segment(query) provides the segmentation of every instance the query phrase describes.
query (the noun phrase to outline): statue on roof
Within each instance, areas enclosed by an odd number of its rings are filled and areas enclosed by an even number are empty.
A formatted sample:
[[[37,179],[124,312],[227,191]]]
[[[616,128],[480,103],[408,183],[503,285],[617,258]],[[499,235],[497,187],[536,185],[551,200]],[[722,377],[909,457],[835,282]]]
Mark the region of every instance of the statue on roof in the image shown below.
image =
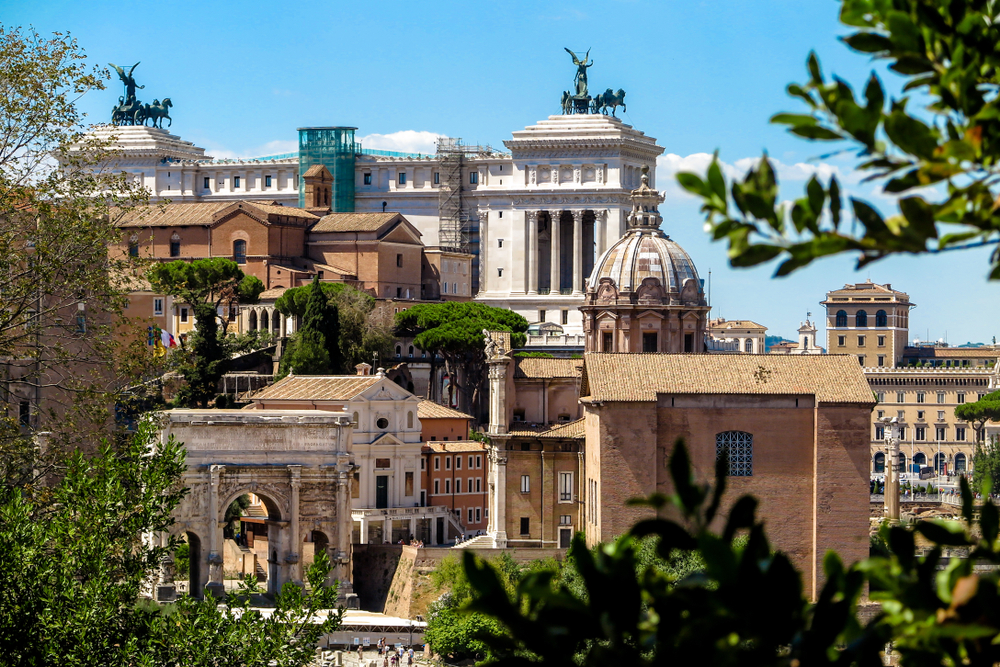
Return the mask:
[[[168,111],[172,104],[169,98],[163,98],[162,104],[158,99],[151,104],[143,104],[136,96],[136,89],[144,89],[143,85],[138,85],[133,75],[135,68],[141,63],[137,62],[129,68],[127,74],[124,68],[112,63],[108,64],[116,70],[124,88],[124,95],[119,98],[119,103],[112,111],[112,124],[120,126],[129,125],[145,125],[147,120],[152,120],[154,127],[162,127],[162,121],[165,117],[169,121],[168,126],[173,123]]]
[[[136,101],[135,88],[143,89],[145,86],[137,86],[134,78],[132,75],[139,62],[132,66],[126,75],[124,69],[112,63],[109,63],[117,72],[125,87],[124,103],[130,104]]]
[[[577,54],[569,49],[564,47],[567,52],[571,55],[573,62],[577,67],[577,71],[575,77],[576,97],[581,98],[588,96],[588,90],[587,69],[594,64],[592,60],[588,63],[590,48],[586,53],[582,61],[578,58]]]

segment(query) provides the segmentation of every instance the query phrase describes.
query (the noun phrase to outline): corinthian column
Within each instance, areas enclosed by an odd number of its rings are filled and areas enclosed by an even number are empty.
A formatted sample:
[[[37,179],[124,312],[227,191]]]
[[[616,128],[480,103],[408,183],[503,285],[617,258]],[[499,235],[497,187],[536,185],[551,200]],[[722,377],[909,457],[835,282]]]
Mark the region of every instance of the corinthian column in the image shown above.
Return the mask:
[[[538,258],[538,230],[537,225],[538,211],[530,210],[525,212],[527,232],[526,256],[525,260],[526,274],[525,286],[527,293],[532,295],[537,294],[538,284],[538,272],[537,268]]]
[[[291,549],[285,560],[290,564],[290,580],[297,584],[301,585],[302,581],[300,552],[301,548],[301,539],[299,533],[300,492],[301,480],[301,465],[289,465],[291,495],[290,502],[291,507],[290,528]]]
[[[561,286],[560,281],[561,268],[560,257],[560,243],[561,221],[562,210],[550,211],[550,250],[551,254],[550,271],[550,294],[559,294]]]
[[[209,465],[209,513],[208,522],[209,553],[207,558],[208,570],[208,582],[205,586],[208,592],[217,597],[222,597],[224,593],[223,576],[223,558],[220,549],[219,533],[220,529],[219,502],[219,490],[221,474],[226,470],[224,465]]]
[[[582,291],[583,249],[583,222],[584,210],[574,210],[572,213],[574,222],[573,231],[573,241],[572,274],[573,278],[572,295],[581,295]]]

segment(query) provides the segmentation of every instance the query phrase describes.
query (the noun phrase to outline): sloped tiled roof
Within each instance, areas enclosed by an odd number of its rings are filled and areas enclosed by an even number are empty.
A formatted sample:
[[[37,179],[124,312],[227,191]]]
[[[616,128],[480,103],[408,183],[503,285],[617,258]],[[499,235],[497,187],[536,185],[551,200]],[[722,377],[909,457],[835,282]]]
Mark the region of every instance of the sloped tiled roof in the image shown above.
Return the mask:
[[[278,215],[308,220],[317,220],[318,216],[298,208],[281,206],[274,202],[227,201],[219,202],[175,203],[136,209],[126,214],[117,224],[124,228],[168,227],[181,226],[210,226],[215,220],[215,216],[225,209],[235,205],[248,211],[255,209],[266,215]]]
[[[332,213],[324,216],[315,224],[311,227],[310,231],[315,232],[377,232],[387,223],[400,216],[399,212],[386,212],[384,213]]]
[[[259,300],[264,301],[275,300],[282,296],[290,288],[282,287],[265,290],[259,295]]]
[[[581,439],[585,437],[585,423],[583,418],[568,422],[554,425],[550,427],[540,427],[532,428],[518,425],[517,423],[513,424],[508,434],[515,437],[550,438],[557,439]]]
[[[467,452],[481,452],[485,451],[486,447],[485,443],[474,441],[431,441],[423,443],[423,450],[429,452],[444,453]]]
[[[964,348],[956,347],[952,348],[930,347],[906,347],[903,353],[903,357],[938,358],[983,358],[992,359],[1000,357],[1000,349],[989,347],[968,347]]]
[[[581,397],[596,401],[655,401],[657,394],[815,395],[818,402],[835,403],[875,403],[872,393],[856,357],[851,355],[719,355],[587,353]]]
[[[448,407],[429,400],[422,400],[418,405],[417,415],[419,419],[443,419],[443,418],[472,420],[474,418],[469,415]]]
[[[252,401],[273,400],[313,400],[322,401],[351,399],[381,380],[379,376],[289,376],[264,389],[251,397]]]
[[[562,358],[547,358],[515,357],[515,378],[571,378],[580,377],[584,359]]]
[[[749,320],[711,320],[709,323],[709,329],[726,329],[730,328],[741,329],[757,329],[762,331],[766,331],[766,327],[762,325]]]

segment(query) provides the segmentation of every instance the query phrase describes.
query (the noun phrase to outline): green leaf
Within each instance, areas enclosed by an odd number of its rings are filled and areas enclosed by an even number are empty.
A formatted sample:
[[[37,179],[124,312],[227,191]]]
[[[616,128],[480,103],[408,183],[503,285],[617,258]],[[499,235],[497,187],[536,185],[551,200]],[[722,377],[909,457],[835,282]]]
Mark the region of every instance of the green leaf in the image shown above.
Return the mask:
[[[933,64],[925,58],[916,56],[902,56],[889,68],[899,73],[907,75],[920,74],[933,71]]]
[[[911,229],[917,233],[921,239],[937,238],[934,210],[922,197],[914,196],[900,199],[899,206]]]
[[[898,50],[912,52],[919,52],[923,50],[920,35],[916,27],[908,15],[901,11],[891,11],[887,13],[886,21],[890,34],[889,39],[893,47]]]
[[[822,85],[823,81],[822,75],[819,62],[815,52],[811,51],[807,59],[807,67],[811,78],[811,82],[815,85]]]
[[[827,128],[816,125],[813,126],[801,125],[790,128],[789,132],[798,136],[813,140],[827,141],[844,139],[843,135]]]
[[[865,53],[877,53],[890,51],[892,47],[891,41],[886,36],[871,32],[859,32],[840,39],[853,50]]]
[[[723,201],[726,197],[726,186],[724,178],[716,155],[709,167],[707,176],[709,185],[713,193]]]
[[[750,267],[765,263],[773,259],[783,252],[783,248],[779,246],[768,245],[764,244],[755,244],[744,249],[734,256],[730,256],[730,264],[735,267]]]
[[[688,172],[679,172],[676,176],[678,183],[686,190],[694,194],[705,197],[710,196],[710,190],[704,181],[696,174]]]
[[[800,125],[807,125],[811,126],[817,124],[817,119],[813,116],[805,114],[780,113],[773,116],[769,122],[776,124],[783,124],[799,126]]]
[[[839,184],[835,176],[831,176],[829,191],[831,218],[835,229],[838,229],[841,217],[841,209],[842,205]]]
[[[938,144],[936,132],[924,123],[901,110],[897,109],[890,113],[884,124],[884,129],[891,140],[899,147],[906,152],[925,159],[931,159]]]
[[[930,541],[938,545],[947,546],[965,546],[969,544],[964,531],[959,527],[952,529],[952,527],[935,522],[925,521],[917,522],[916,530]]]

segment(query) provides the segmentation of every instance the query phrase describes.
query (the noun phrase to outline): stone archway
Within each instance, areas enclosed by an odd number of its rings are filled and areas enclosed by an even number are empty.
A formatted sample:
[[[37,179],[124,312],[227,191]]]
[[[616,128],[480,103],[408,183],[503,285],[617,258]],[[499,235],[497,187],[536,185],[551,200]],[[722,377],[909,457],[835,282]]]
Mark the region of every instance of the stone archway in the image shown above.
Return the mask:
[[[198,536],[200,556],[190,564],[199,574],[189,594],[199,596],[206,592],[220,596],[224,589],[224,515],[230,503],[244,493],[256,494],[267,508],[268,592],[277,592],[287,582],[301,584],[303,576],[300,558],[305,531],[320,531],[327,536],[333,569],[331,575],[340,582],[343,595],[351,591],[351,538],[350,483],[355,467],[351,447],[351,419],[345,412],[303,411],[296,414],[267,410],[171,410],[163,413],[162,441],[172,436],[184,444],[187,454],[183,485],[191,490],[175,511],[174,534],[189,533]],[[158,591],[161,598],[170,598],[173,580],[170,567],[164,567]]]

